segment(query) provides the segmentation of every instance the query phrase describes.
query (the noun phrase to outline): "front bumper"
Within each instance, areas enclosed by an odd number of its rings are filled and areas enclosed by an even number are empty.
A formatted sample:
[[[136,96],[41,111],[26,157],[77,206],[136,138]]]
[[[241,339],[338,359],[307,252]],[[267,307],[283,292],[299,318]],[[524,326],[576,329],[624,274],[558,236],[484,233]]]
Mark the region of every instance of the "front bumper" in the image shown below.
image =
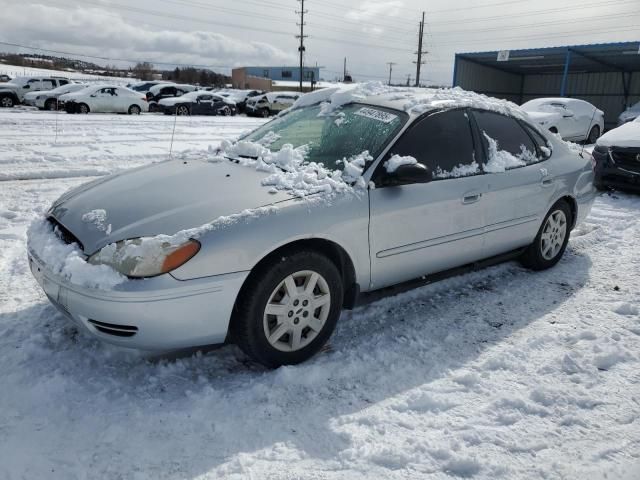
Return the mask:
[[[109,291],[80,287],[51,272],[33,251],[28,251],[29,264],[34,277],[54,306],[88,333],[104,341],[122,346],[154,351],[163,351],[223,343],[226,338],[232,311],[235,300],[249,272],[243,272],[185,281],[177,280],[169,274],[142,280],[130,280]]]
[[[594,158],[596,159],[595,178],[594,183],[601,188],[610,187],[626,190],[640,191],[640,149],[630,148],[614,148],[607,151],[594,151]]]

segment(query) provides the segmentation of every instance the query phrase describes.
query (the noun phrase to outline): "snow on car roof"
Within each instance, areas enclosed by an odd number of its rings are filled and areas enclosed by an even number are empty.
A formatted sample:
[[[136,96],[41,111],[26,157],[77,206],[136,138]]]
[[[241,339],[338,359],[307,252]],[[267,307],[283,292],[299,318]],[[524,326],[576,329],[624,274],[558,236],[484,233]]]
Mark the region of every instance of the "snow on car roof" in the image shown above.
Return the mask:
[[[296,101],[292,108],[297,108],[321,103],[325,104],[326,110],[333,110],[349,103],[362,103],[404,111],[416,115],[438,108],[471,107],[494,111],[520,118],[526,118],[524,112],[515,103],[464,90],[458,87],[437,89],[433,88],[393,87],[385,85],[380,82],[368,82],[359,84],[343,85],[324,89],[306,94]]]
[[[193,90],[197,90],[197,87],[193,85],[173,83],[161,83],[151,87],[149,90],[153,95],[163,88],[170,87],[174,87],[184,89]]]

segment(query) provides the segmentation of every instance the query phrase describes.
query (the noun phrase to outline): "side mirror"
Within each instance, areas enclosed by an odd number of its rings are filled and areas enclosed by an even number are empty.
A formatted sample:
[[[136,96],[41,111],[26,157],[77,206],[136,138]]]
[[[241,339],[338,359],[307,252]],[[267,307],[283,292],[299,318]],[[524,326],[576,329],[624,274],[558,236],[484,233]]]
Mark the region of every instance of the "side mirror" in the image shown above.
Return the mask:
[[[91,94],[90,97],[94,98],[97,97],[97,94],[93,93],[95,94]]]
[[[399,166],[395,171],[387,173],[384,177],[384,186],[396,186],[430,182],[433,178],[433,175],[429,168],[419,163],[414,164],[407,164]]]
[[[567,111],[563,114],[563,118],[569,118],[574,117],[574,113],[571,111]]]

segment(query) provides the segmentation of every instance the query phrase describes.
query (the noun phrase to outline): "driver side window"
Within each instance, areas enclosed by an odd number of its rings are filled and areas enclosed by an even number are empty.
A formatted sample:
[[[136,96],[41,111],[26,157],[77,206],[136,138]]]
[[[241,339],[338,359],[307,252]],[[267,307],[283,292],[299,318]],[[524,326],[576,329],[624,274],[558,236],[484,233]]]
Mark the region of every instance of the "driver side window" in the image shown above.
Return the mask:
[[[465,110],[451,110],[434,113],[416,122],[399,140],[391,149],[388,158],[397,155],[401,157],[408,156],[414,157],[417,161],[427,167],[432,173],[434,180],[445,179],[480,174],[480,167],[475,158],[472,131],[468,115]]]

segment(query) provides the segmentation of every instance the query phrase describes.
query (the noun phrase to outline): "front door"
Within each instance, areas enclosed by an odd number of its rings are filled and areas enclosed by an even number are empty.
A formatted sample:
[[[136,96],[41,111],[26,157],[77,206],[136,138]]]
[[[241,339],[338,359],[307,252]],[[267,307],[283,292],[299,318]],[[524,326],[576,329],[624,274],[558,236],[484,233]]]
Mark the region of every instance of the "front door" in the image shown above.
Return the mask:
[[[370,191],[370,228],[371,288],[376,289],[465,264],[483,258],[483,243],[486,211],[485,200],[487,180],[476,160],[473,135],[468,115],[464,109],[432,113],[414,123],[390,150],[389,154],[377,168],[374,176],[376,187]],[[396,186],[384,186],[384,177],[393,166],[388,160],[395,157],[396,161],[402,157],[412,157],[432,171],[433,180],[427,183]]]

